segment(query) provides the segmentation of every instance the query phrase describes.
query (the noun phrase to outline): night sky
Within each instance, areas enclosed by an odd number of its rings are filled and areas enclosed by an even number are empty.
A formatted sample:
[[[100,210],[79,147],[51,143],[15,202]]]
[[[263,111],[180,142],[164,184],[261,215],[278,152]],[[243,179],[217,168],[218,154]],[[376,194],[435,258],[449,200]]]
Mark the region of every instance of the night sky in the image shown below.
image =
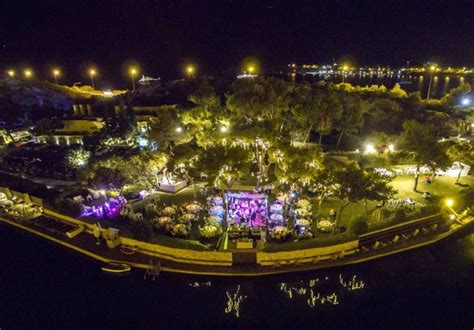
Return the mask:
[[[46,75],[52,65],[58,64],[62,67],[68,80],[86,79],[79,74],[94,62],[103,76],[121,78],[120,70],[126,60],[136,60],[145,73],[154,76],[179,76],[181,64],[192,59],[198,64],[201,73],[214,73],[229,68],[238,69],[243,58],[253,56],[261,60],[263,69],[269,70],[293,62],[302,63],[329,62],[333,60],[350,59],[357,64],[377,64],[400,65],[407,62],[416,63],[434,60],[446,65],[474,66],[474,1],[433,0],[391,1],[386,0],[360,1],[356,0],[300,1],[257,0],[251,1],[226,0],[214,1],[177,1],[137,0],[122,1],[92,0],[59,1],[51,0],[1,0],[0,5],[0,63],[2,69],[19,63],[33,66],[36,72]]]

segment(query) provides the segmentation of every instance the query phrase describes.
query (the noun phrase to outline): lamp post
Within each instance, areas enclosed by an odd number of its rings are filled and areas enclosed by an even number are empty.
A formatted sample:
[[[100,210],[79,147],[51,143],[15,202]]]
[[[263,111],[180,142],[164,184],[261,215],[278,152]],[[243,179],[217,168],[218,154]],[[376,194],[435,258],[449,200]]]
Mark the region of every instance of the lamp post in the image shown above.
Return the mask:
[[[15,71],[13,70],[8,70],[7,72],[8,76],[13,78],[15,75]]]
[[[55,83],[58,84],[58,79],[57,79],[60,73],[61,72],[57,69],[55,69],[53,70],[53,74],[55,81]]]
[[[186,68],[186,72],[189,80],[190,79],[191,79],[195,71],[195,70],[194,66],[190,65],[189,64]]]
[[[345,65],[342,67],[343,72],[342,73],[342,83],[345,83],[345,72],[347,71],[348,67],[349,66]]]
[[[428,100],[430,99],[431,89],[433,74],[433,73],[436,68],[433,64],[430,68],[430,77],[429,84],[428,88],[427,97],[426,99]]]
[[[94,90],[95,90],[94,77],[96,74],[96,70],[94,69],[90,69],[89,72],[91,80],[91,83]]]
[[[137,74],[137,70],[135,68],[131,68],[130,73],[131,73],[132,85],[132,89],[133,93],[135,90],[135,83],[134,78],[135,80],[135,75]]]
[[[250,65],[247,70],[250,75],[252,75],[255,71],[255,67],[252,65]]]
[[[26,78],[28,79],[32,77],[32,71],[28,69],[26,69],[25,71],[24,69],[24,74],[25,78]]]

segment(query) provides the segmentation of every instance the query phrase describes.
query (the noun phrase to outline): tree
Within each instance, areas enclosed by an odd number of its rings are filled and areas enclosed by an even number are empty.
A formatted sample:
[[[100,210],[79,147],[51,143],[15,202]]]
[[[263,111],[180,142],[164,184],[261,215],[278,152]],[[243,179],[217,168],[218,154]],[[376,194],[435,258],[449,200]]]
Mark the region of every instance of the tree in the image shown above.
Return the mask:
[[[160,112],[157,118],[150,123],[150,128],[148,135],[151,140],[156,141],[160,149],[161,150],[165,150],[173,155],[174,147],[177,145],[189,142],[191,140],[191,136],[179,119],[177,111],[174,109],[165,109]]]
[[[335,185],[334,195],[340,202],[339,210],[336,224],[340,222],[343,210],[351,203],[362,201],[364,202],[365,215],[367,218],[368,213],[367,206],[367,200],[374,200],[379,201],[386,200],[392,196],[396,192],[388,185],[389,181],[387,178],[383,178],[372,172],[367,172],[355,163],[350,163],[345,166],[341,166],[331,169],[331,174],[333,178]],[[335,230],[337,227],[335,224]]]
[[[303,132],[304,140],[305,145],[309,142],[311,132],[318,124],[321,120],[322,95],[315,90],[312,86],[307,83],[303,83],[296,87],[293,92],[291,102],[291,113],[296,122]]]
[[[347,135],[356,133],[363,127],[364,123],[364,118],[365,114],[369,109],[368,103],[364,101],[359,97],[357,96],[341,95],[342,103],[342,114],[338,118],[335,124],[335,128],[339,131],[339,135],[336,146],[338,147],[344,134]]]
[[[400,144],[403,149],[411,153],[417,167],[415,177],[415,181],[413,190],[417,191],[420,167],[425,164],[429,166],[433,171],[433,175],[435,174],[436,168],[443,168],[449,165],[449,159],[447,156],[445,148],[442,144],[438,142],[439,138],[436,133],[436,129],[433,125],[423,124],[414,120],[404,122],[403,127],[403,131],[400,136]]]
[[[204,150],[198,155],[198,159],[196,163],[196,167],[206,174],[209,186],[213,186],[230,189],[235,181],[236,180],[249,172],[250,156],[248,151],[239,147],[233,147],[228,149],[221,145],[217,145]]]
[[[85,150],[84,148],[80,147],[81,148],[74,149],[70,149],[66,157],[67,161],[67,165],[71,168],[74,168],[83,167],[87,166],[91,155],[90,151]]]
[[[464,168],[464,164],[472,167],[474,164],[474,146],[472,141],[461,141],[452,145],[448,148],[447,153],[450,158],[452,162],[458,162],[460,167],[459,173],[455,182],[456,184],[459,182],[461,174]]]
[[[295,185],[301,188],[313,186],[319,178],[319,174],[322,169],[322,153],[320,147],[312,148],[301,148],[289,147],[289,148],[272,153],[271,156],[275,158],[273,162],[275,163],[275,174],[281,183]]]

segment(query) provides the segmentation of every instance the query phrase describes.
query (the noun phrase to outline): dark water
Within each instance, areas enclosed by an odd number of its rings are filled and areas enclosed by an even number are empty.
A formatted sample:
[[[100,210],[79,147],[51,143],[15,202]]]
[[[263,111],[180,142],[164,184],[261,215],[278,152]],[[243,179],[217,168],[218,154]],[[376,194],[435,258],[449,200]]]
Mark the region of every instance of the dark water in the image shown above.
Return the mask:
[[[257,279],[231,279],[196,277],[163,273],[156,282],[143,280],[143,271],[134,271],[130,276],[120,277],[103,274],[98,263],[26,233],[0,225],[0,253],[2,264],[0,271],[0,329],[202,329],[254,329],[258,328],[287,329],[326,329],[472,329],[474,325],[474,234],[429,248],[361,265],[332,270]],[[229,300],[227,294],[232,298],[242,298],[239,308],[226,309]],[[349,280],[356,284],[351,286]]]

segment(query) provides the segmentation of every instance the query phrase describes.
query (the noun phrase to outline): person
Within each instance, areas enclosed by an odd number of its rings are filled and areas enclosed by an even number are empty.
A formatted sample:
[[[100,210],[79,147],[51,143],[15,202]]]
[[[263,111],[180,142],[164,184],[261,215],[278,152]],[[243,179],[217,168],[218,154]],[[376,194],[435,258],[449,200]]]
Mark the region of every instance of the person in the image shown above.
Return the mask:
[[[96,240],[96,245],[100,245],[100,241],[101,231],[100,224],[97,223],[99,222],[95,222],[93,228],[93,234],[97,241]]]

